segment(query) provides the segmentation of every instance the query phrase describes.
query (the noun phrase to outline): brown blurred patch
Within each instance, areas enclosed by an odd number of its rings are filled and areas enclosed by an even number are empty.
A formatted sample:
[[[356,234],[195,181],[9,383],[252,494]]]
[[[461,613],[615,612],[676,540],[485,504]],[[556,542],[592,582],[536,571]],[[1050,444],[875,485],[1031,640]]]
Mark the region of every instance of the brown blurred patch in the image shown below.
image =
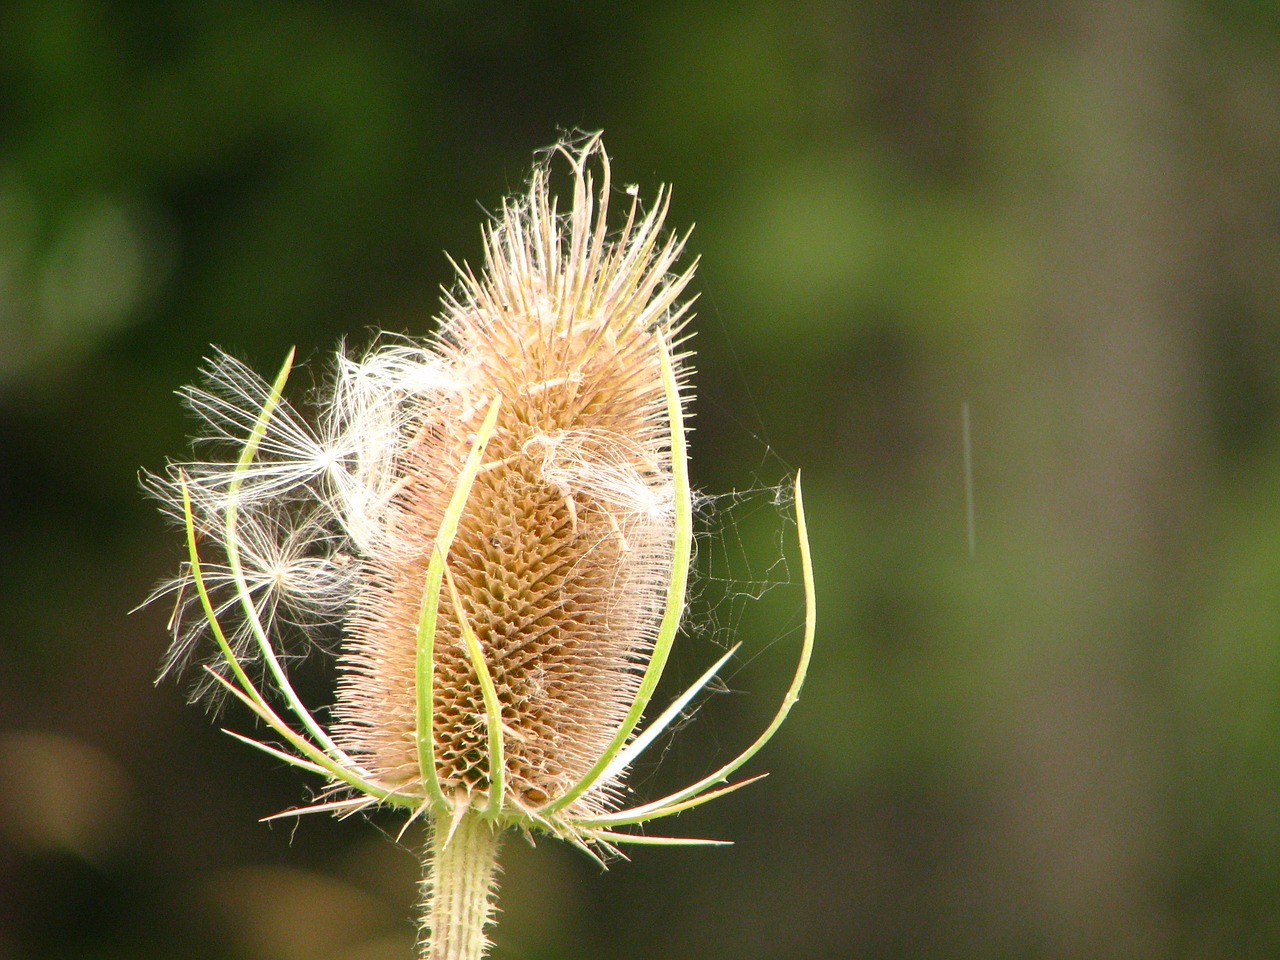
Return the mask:
[[[96,864],[121,843],[136,810],[136,787],[124,769],[114,758],[82,740],[40,731],[0,733],[0,835],[8,838],[18,849],[31,853],[67,852]]]

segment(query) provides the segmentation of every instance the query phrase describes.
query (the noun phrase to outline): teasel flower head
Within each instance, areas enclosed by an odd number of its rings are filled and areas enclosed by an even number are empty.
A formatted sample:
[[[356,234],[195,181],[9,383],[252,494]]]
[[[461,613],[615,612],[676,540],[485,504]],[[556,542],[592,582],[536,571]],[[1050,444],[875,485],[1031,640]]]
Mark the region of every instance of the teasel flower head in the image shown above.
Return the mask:
[[[563,212],[549,187],[550,160],[535,169],[526,193],[509,201],[484,232],[484,269],[460,268],[433,340],[384,338],[362,355],[338,352],[310,422],[283,399],[293,355],[271,383],[220,352],[185,398],[205,427],[195,447],[209,458],[176,464],[145,482],[187,534],[187,561],[156,594],[178,597],[168,669],[203,658],[209,691],[221,690],[245,704],[272,732],[263,740],[232,735],[325,780],[318,802],[276,816],[396,807],[428,825],[421,956],[438,960],[475,960],[484,954],[493,909],[498,837],[507,830],[555,835],[601,860],[624,844],[716,843],[646,834],[643,826],[738,788],[729,778],[769,740],[799,694],[813,640],[812,584],[801,497],[795,498],[808,610],[800,663],[773,723],[741,754],[681,791],[630,807],[627,774],[637,758],[678,719],[737,649],[731,649],[646,726],[641,723],[671,650],[684,608],[693,537],[685,426],[690,356],[683,333],[691,300],[682,298],[695,267],[677,268],[685,240],[662,232],[669,198],[664,190],[646,211],[633,189],[619,224],[610,226],[611,168],[597,137],[553,150],[571,168],[572,196]],[[300,700],[288,676],[291,661],[314,646],[336,655],[337,687],[325,724]]]

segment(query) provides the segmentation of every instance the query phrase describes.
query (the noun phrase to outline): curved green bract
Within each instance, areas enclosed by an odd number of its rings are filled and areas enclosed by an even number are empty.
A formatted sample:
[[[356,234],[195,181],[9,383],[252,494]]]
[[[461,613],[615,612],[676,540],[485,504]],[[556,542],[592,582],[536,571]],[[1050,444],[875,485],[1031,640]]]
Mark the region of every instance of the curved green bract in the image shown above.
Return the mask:
[[[692,500],[688,477],[687,448],[680,397],[669,348],[661,332],[656,332],[669,423],[675,510],[673,563],[663,616],[651,655],[631,706],[612,740],[595,763],[582,778],[561,796],[537,809],[541,817],[550,817],[580,797],[596,784],[634,731],[661,677],[674,642],[683,612],[692,547]]]
[[[180,478],[191,575],[207,622],[224,658],[240,686],[215,671],[210,670],[214,678],[273,729],[303,757],[295,756],[236,734],[232,735],[300,768],[324,774],[380,801],[400,806],[412,805],[409,800],[364,779],[354,765],[348,766],[301,736],[282,720],[266,701],[248,676],[230,644],[217,616],[205,581],[197,547],[193,510],[185,478]],[[309,712],[301,708],[308,721],[315,723]]]
[[[581,823],[590,827],[605,827],[639,823],[673,814],[697,806],[745,784],[732,784],[718,790],[710,789],[724,781],[752,758],[771,740],[797,700],[805,679],[811,658],[816,627],[816,601],[811,556],[799,473],[797,475],[795,489],[796,519],[806,603],[804,634],[801,653],[793,679],[774,718],[761,735],[735,758],[711,774],[682,790],[655,801],[613,814],[582,819]]]
[[[332,756],[345,761],[349,760],[307,710],[296,694],[267,636],[245,578],[240,559],[236,527],[238,516],[237,495],[273,415],[280,402],[295,356],[295,350],[291,348],[281,369],[272,385],[238,460],[228,486],[225,525],[228,568],[236,585],[239,599],[255,639],[281,694],[310,735]]]

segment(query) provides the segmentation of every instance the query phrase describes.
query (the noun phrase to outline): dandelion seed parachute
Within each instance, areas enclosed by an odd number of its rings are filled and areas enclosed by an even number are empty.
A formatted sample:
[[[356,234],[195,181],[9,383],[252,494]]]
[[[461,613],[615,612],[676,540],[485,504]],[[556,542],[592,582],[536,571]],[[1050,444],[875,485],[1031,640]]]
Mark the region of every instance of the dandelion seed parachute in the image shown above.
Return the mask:
[[[229,457],[177,464],[146,483],[188,532],[189,562],[158,594],[177,593],[203,615],[175,618],[174,663],[213,637],[216,682],[250,707],[283,741],[280,746],[248,742],[329,779],[338,794],[308,809],[347,813],[379,802],[408,809],[432,826],[423,956],[453,960],[481,957],[490,916],[497,834],[504,826],[554,833],[584,848],[651,839],[614,828],[674,813],[739,786],[717,787],[768,739],[796,697],[813,636],[810,613],[800,668],[775,723],[744,754],[689,789],[630,811],[617,810],[628,765],[713,675],[722,660],[642,736],[632,737],[676,633],[688,569],[690,525],[683,424],[688,357],[678,348],[690,301],[679,301],[695,267],[675,271],[685,241],[664,234],[665,192],[646,213],[633,194],[621,226],[611,233],[609,161],[594,139],[558,149],[574,177],[570,208],[561,214],[548,186],[549,166],[536,168],[526,194],[508,202],[485,234],[485,263],[479,276],[464,266],[432,342],[385,339],[360,357],[339,353],[313,428],[281,398],[289,364],[270,385],[229,356],[214,357],[203,385],[184,394],[205,428],[199,448],[230,449]],[[341,633],[333,723],[324,728],[296,697],[284,666],[286,643],[337,627]],[[259,690],[247,667],[255,660],[287,709],[283,716]]]

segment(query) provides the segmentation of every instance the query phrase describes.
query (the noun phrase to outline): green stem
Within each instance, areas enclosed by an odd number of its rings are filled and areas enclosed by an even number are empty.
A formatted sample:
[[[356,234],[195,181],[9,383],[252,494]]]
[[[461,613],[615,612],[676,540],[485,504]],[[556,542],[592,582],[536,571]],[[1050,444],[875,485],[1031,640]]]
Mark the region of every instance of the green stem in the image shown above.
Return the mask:
[[[490,943],[484,930],[494,919],[497,876],[498,828],[475,812],[467,811],[453,824],[448,816],[433,817],[425,867],[423,918],[422,960],[482,960]]]

